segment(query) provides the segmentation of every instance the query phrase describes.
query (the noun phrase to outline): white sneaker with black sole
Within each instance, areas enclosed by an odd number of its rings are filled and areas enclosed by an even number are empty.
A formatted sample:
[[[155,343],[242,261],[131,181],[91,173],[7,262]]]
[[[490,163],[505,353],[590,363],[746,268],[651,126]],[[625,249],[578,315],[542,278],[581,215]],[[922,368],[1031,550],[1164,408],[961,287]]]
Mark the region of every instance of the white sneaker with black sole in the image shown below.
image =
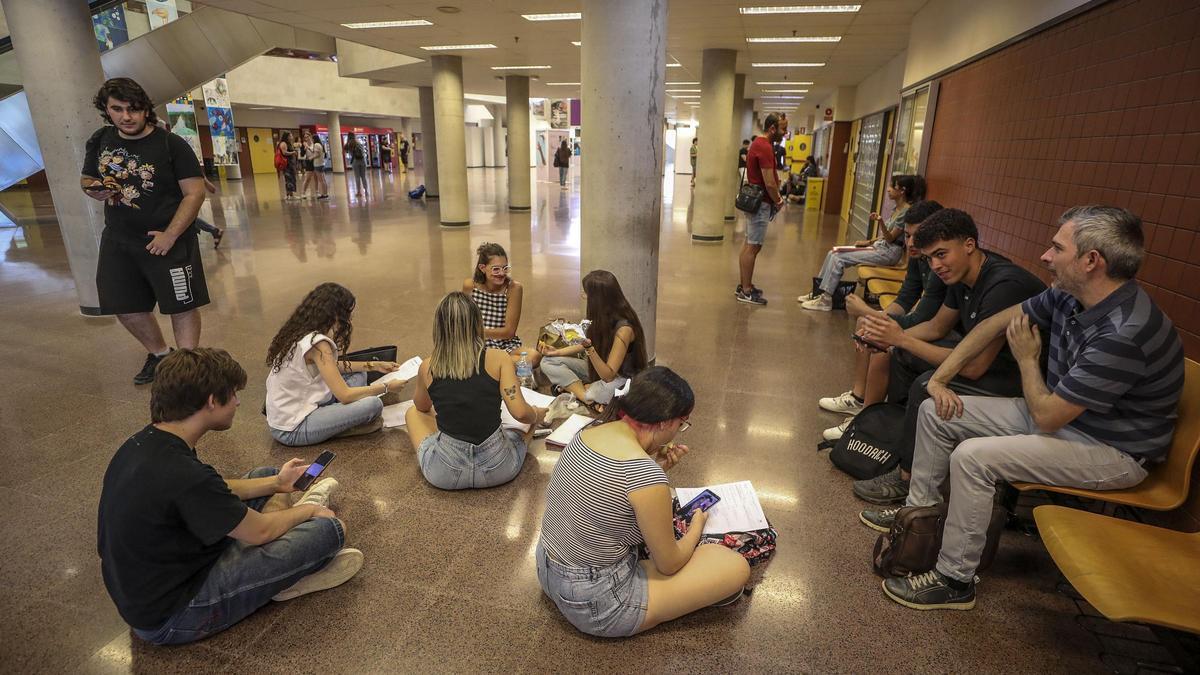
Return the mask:
[[[856,398],[851,390],[843,393],[836,397],[827,397],[819,399],[818,404],[822,409],[831,412],[853,416],[856,415],[863,410],[865,406],[862,400]]]
[[[826,429],[822,433],[822,437],[827,441],[837,441],[844,435],[854,418],[852,417],[843,421],[840,425]]]
[[[363,553],[359,549],[349,548],[343,548],[321,569],[302,578],[290,587],[273,596],[271,600],[279,602],[290,600],[311,593],[336,587],[351,579],[361,569],[364,559]]]

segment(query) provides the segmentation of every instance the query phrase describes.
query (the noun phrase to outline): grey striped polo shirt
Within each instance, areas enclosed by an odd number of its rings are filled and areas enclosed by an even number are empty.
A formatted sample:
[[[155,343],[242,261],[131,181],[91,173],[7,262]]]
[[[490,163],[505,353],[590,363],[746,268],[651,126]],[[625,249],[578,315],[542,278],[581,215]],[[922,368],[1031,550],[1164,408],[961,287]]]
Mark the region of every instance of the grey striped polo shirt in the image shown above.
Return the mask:
[[[1049,358],[1046,378],[1048,388],[1063,399],[1087,409],[1068,425],[1121,451],[1153,461],[1162,460],[1170,446],[1184,378],[1184,357],[1181,341],[1174,326],[1135,281],[1129,281],[1087,311],[1075,297],[1053,287],[1021,304],[1025,313],[1043,329],[1050,329]]]

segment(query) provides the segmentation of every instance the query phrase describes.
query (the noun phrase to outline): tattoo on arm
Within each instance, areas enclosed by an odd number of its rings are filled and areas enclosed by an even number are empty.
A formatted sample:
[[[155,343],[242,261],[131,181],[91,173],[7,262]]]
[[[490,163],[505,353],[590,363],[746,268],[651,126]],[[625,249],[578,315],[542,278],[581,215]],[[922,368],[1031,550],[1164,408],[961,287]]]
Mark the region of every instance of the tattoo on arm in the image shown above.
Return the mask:
[[[515,386],[503,388],[503,392],[506,398],[510,399],[515,399],[517,392],[517,387]]]

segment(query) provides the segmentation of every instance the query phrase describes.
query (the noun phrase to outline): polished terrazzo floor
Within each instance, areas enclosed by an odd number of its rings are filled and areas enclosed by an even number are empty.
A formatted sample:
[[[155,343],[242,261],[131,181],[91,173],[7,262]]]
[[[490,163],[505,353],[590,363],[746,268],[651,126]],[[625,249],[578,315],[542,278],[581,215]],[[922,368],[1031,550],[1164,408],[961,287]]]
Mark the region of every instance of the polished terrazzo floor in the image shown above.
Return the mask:
[[[694,451],[669,474],[674,485],[690,486],[746,479],[753,481],[780,541],[752,596],[729,608],[705,610],[632,639],[610,642],[581,635],[562,619],[538,589],[533,560],[544,490],[557,455],[536,441],[518,479],[498,489],[443,493],[423,483],[408,439],[400,428],[328,444],[340,455],[330,472],[343,484],[335,507],[348,526],[348,543],[365,551],[366,563],[358,577],[338,589],[267,607],[225,633],[196,645],[150,648],[133,638],[103,591],[95,545],[95,521],[101,478],[113,450],[147,421],[148,389],[129,384],[144,356],[114,319],[81,319],[58,227],[38,195],[4,194],[18,226],[0,228],[0,506],[5,514],[0,652],[7,672],[237,671],[242,672],[1086,672],[1101,669],[1092,639],[1075,624],[1075,605],[1054,591],[1058,574],[1039,541],[1009,531],[972,612],[913,612],[886,600],[868,563],[875,533],[860,526],[849,480],[814,450],[820,431],[842,419],[818,410],[815,399],[847,389],[853,362],[845,315],[804,312],[795,301],[839,232],[836,219],[808,218],[794,208],[773,223],[756,279],[771,302],[766,308],[737,304],[731,296],[744,223],[739,219],[721,246],[692,246],[688,237],[691,197],[686,176],[664,181],[657,359],[689,378],[699,397],[687,440]],[[274,176],[223,184],[207,207],[229,232],[219,252],[201,235],[213,304],[203,310],[203,344],[229,349],[251,374],[233,430],[204,437],[200,456],[229,475],[298,454],[272,442],[259,411],[264,391],[264,351],[275,330],[306,291],[321,281],[339,281],[357,293],[354,345],[398,344],[402,357],[428,353],[433,305],[471,272],[473,248],[483,240],[501,242],[509,251],[514,276],[527,284],[521,335],[529,342],[544,318],[577,314],[580,228],[577,175],[569,191],[538,181],[532,213],[507,213],[504,170],[472,169],[470,230],[441,230],[436,206],[407,199],[415,177],[374,173],[368,200],[348,199],[343,177],[335,177],[330,203],[283,203]]]

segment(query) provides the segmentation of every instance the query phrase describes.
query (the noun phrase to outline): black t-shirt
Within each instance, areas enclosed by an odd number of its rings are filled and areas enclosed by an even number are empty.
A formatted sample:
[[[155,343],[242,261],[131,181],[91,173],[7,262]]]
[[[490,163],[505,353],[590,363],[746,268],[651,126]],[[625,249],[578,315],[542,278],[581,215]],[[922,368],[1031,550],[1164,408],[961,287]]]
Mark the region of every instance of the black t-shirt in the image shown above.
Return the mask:
[[[244,518],[248,507],[229,490],[228,486],[212,467],[200,461],[183,439],[150,425],[128,439],[113,456],[104,477],[98,517],[98,545],[104,583],[121,616],[132,627],[147,630],[157,628],[194,598],[212,566],[233,540],[227,536]]]
[[[109,233],[133,241],[149,241],[148,231],[164,231],[174,216],[183,196],[179,180],[202,177],[202,169],[191,146],[183,138],[155,126],[149,135],[138,139],[123,139],[115,127],[105,126],[93,134],[86,145],[83,175],[99,179],[119,192],[105,203],[105,224]]]
[[[989,317],[1039,294],[1047,288],[1043,282],[1023,267],[994,252],[982,251],[986,257],[974,287],[969,287],[964,283],[953,284],[947,288],[944,305],[959,312],[959,317],[956,329],[964,336],[977,325]],[[992,368],[1017,370],[1017,366],[1006,344],[994,361]]]
[[[774,152],[776,159],[776,168],[781,170],[785,168],[786,151],[783,145],[779,144],[774,144]]]
[[[738,160],[738,168],[745,168],[748,154],[749,146],[742,146],[739,151]]]

